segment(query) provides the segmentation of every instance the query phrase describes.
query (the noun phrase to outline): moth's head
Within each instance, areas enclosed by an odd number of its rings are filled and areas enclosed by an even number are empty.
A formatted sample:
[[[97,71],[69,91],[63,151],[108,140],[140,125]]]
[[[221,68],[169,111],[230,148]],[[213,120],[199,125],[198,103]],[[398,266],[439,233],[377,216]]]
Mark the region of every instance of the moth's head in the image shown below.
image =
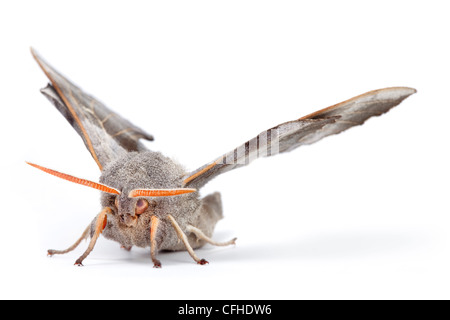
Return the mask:
[[[101,202],[103,207],[110,206],[117,215],[120,222],[128,226],[134,226],[139,217],[155,213],[168,213],[178,207],[182,207],[186,198],[185,194],[193,192],[197,190],[182,187],[182,178],[185,173],[184,169],[172,160],[156,152],[130,152],[124,156],[110,163],[103,170],[100,179],[101,183],[113,187],[118,190],[121,194],[112,194],[102,193]]]
[[[31,163],[28,164],[45,172],[63,179],[96,189],[102,191],[101,202],[102,206],[111,208],[113,212],[117,217],[120,223],[129,227],[135,226],[138,218],[142,215],[151,215],[156,211],[158,206],[177,205],[181,199],[173,201],[174,199],[185,194],[196,192],[196,189],[178,187],[180,186],[179,180],[182,175],[182,171],[172,164],[159,162],[152,156],[134,153],[116,161],[103,170],[99,183],[94,182],[78,178]]]
[[[155,197],[130,197],[125,193],[117,195],[107,194],[102,194],[102,204],[113,209],[113,213],[116,215],[119,222],[120,223],[128,227],[132,227],[136,225],[138,218],[144,215],[150,215],[154,214],[157,206],[158,202]]]

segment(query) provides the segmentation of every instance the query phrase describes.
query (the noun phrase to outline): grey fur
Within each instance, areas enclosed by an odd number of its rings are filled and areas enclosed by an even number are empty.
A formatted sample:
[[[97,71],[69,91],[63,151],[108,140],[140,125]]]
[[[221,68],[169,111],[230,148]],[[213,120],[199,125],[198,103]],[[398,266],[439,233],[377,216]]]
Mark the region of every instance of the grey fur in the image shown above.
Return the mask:
[[[202,230],[207,236],[212,236],[215,224],[222,216],[222,211],[220,195],[216,194],[206,197],[204,202],[198,197],[198,192],[172,197],[159,197],[150,199],[157,204],[149,207],[147,211],[135,218],[134,210],[137,198],[127,198],[128,193],[132,190],[145,188],[156,189],[165,189],[181,187],[185,171],[182,166],[158,152],[146,151],[142,153],[132,152],[117,160],[105,167],[100,178],[100,182],[113,187],[121,191],[118,209],[114,204],[116,195],[104,193],[101,194],[101,206],[113,208],[113,214],[108,216],[108,223],[102,234],[107,238],[118,242],[125,247],[135,246],[142,247],[150,247],[150,217],[155,214],[161,221],[157,235],[158,250],[183,250],[184,248],[179,242],[176,233],[166,219],[167,215],[171,214],[184,231],[187,225],[192,225]],[[192,235],[188,235],[192,247],[198,248],[205,243],[199,241]],[[91,234],[95,230],[96,218],[91,224]],[[127,226],[128,222],[133,227]]]

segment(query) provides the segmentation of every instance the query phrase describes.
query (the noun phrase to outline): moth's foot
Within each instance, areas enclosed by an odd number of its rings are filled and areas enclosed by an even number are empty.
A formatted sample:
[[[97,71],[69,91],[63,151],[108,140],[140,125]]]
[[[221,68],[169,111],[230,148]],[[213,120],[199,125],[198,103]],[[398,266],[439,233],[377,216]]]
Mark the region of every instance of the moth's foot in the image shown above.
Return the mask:
[[[51,249],[47,250],[47,255],[48,257],[52,257],[55,253],[55,250]]]
[[[154,264],[153,268],[161,268],[161,262],[159,260],[155,260],[154,262],[153,260]]]
[[[123,246],[122,244],[121,249],[127,250],[125,251],[130,251],[132,248],[132,246]]]
[[[197,261],[197,264],[202,265],[208,264],[210,263],[206,260],[204,259],[200,259],[202,260]]]
[[[83,266],[82,261],[83,260],[78,259],[74,264],[74,265],[82,267],[80,266]]]

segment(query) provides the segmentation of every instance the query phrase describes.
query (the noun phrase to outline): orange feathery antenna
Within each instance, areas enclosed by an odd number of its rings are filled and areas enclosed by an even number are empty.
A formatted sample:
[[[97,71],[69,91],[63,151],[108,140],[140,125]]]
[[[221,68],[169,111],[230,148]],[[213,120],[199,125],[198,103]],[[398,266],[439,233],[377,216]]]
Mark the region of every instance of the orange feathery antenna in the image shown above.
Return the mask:
[[[183,188],[179,189],[137,189],[133,190],[129,193],[128,197],[132,198],[139,197],[155,197],[174,196],[183,194],[190,193],[197,191],[196,189],[188,188]]]
[[[119,193],[121,192],[116,189],[102,184],[79,178],[66,174],[53,170],[43,167],[33,163],[27,162],[26,163],[47,173],[66,180],[79,184],[93,188],[99,190],[103,192],[115,194],[121,194]]]

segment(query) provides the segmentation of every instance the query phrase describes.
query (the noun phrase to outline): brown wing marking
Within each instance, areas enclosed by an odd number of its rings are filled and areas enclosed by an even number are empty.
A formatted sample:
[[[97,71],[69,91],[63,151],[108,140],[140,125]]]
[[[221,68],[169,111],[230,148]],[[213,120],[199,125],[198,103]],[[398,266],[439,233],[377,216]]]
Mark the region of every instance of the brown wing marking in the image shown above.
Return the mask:
[[[217,162],[213,162],[201,170],[190,176],[183,181],[184,185],[185,185],[191,181],[195,179],[199,176],[204,174],[204,173],[208,171],[217,165]]]
[[[302,120],[315,118],[320,116],[325,113],[330,112],[340,107],[348,104],[367,96],[368,97],[387,90],[392,90],[401,89],[401,87],[394,87],[390,88],[386,88],[374,90],[364,93],[346,100],[331,106],[322,109],[302,117],[297,120]],[[404,89],[409,89],[414,90],[413,93],[417,91],[415,89],[409,88],[404,87]],[[360,112],[361,113],[368,113],[366,112]],[[355,114],[359,112],[357,112],[353,112]],[[376,101],[371,101],[374,102]]]

